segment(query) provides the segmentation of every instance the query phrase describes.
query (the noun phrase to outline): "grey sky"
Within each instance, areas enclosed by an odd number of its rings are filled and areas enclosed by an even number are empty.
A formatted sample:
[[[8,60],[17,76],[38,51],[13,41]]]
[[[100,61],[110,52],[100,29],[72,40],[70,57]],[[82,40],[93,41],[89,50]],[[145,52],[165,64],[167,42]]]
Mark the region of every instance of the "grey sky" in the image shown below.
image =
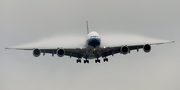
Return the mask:
[[[1,48],[0,55],[0,90],[40,90],[38,89],[48,90],[52,89],[57,90],[61,89],[66,90],[111,90],[109,89],[118,90],[122,89],[129,90],[179,90],[180,76],[179,46],[180,20],[180,0],[85,0],[30,0],[1,0],[0,3],[0,47]],[[177,44],[169,44],[156,46],[152,46],[152,50],[148,55],[141,50],[138,54],[136,51],[132,51],[130,55],[122,55],[118,54],[110,58],[108,63],[95,64],[93,60],[87,65],[74,63],[76,58],[65,57],[61,58],[56,56],[52,57],[51,55],[41,56],[37,58],[34,58],[31,51],[16,51],[12,50],[4,51],[5,47],[17,45],[37,41],[46,38],[57,36],[68,36],[72,35],[81,37],[84,39],[86,36],[86,20],[89,20],[89,27],[90,31],[97,31],[103,38],[103,35],[111,34],[121,35],[121,33],[126,33],[145,36],[162,39],[175,40]],[[121,42],[118,39],[117,42]]]

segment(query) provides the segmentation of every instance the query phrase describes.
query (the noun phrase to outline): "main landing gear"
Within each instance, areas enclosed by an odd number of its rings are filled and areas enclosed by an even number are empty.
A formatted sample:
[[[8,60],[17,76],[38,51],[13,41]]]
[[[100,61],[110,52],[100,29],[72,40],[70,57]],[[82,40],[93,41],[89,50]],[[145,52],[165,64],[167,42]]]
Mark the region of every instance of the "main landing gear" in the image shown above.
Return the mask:
[[[85,59],[87,60],[84,60],[84,64],[87,63],[89,63],[89,60]]]
[[[104,62],[108,62],[108,58],[104,58]]]
[[[95,60],[95,63],[98,63],[96,62],[100,63],[100,59],[97,58],[97,60]]]
[[[77,63],[81,63],[81,59],[77,59]]]
[[[87,60],[84,60],[84,64],[89,63],[89,60],[85,59]],[[81,63],[81,59],[77,59],[76,61],[77,63]]]
[[[100,59],[97,58],[95,61],[95,63],[100,63],[101,62]],[[84,64],[89,63],[89,60],[85,59],[87,60],[84,60]],[[104,62],[108,62],[108,58],[104,58],[103,60]],[[77,63],[81,63],[81,59],[77,59],[76,61]]]

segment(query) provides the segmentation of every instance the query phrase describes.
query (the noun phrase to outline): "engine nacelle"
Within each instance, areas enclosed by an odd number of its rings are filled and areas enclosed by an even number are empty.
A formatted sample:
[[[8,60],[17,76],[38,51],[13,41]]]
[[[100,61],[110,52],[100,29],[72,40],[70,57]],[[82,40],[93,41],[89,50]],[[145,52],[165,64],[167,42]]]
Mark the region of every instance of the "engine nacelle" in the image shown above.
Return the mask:
[[[149,44],[145,44],[143,47],[144,52],[148,53],[149,52],[151,51],[151,46]]]
[[[129,53],[129,47],[127,46],[122,46],[121,49],[121,53],[125,55],[125,54]]]
[[[63,57],[65,53],[65,50],[63,49],[58,49],[56,53],[58,55],[56,56]]]
[[[38,49],[34,49],[33,52],[33,56],[35,57],[39,57],[41,53],[42,52]]]

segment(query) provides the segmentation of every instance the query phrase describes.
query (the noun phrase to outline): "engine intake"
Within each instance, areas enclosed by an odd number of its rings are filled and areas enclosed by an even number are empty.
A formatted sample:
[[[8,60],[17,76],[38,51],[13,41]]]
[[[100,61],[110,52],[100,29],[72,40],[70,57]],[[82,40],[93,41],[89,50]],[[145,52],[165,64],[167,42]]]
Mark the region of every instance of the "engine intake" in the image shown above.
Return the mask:
[[[33,56],[35,57],[39,57],[41,53],[42,52],[38,49],[34,49],[33,52]]]
[[[149,44],[145,44],[143,47],[144,52],[148,53],[149,52],[151,51],[151,46]]]
[[[129,52],[129,48],[126,46],[122,46],[121,49],[121,53],[125,55],[126,54]]]
[[[63,49],[58,49],[56,53],[57,53],[57,56],[62,57],[64,56],[65,52],[65,50]]]

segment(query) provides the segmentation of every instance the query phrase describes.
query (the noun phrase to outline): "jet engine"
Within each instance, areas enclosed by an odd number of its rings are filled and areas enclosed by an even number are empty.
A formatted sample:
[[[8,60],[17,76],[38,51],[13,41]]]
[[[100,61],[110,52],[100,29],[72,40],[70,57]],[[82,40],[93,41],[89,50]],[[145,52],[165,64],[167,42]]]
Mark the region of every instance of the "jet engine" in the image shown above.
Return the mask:
[[[38,49],[34,49],[33,52],[33,56],[35,57],[39,57],[41,53],[42,52]]]
[[[128,46],[122,46],[121,49],[121,53],[125,55],[126,54],[130,51],[129,50]]]
[[[148,53],[149,52],[151,51],[151,46],[149,44],[145,44],[143,47],[144,52]]]
[[[63,57],[65,53],[65,50],[63,49],[58,49],[56,53],[58,55],[56,56]]]

